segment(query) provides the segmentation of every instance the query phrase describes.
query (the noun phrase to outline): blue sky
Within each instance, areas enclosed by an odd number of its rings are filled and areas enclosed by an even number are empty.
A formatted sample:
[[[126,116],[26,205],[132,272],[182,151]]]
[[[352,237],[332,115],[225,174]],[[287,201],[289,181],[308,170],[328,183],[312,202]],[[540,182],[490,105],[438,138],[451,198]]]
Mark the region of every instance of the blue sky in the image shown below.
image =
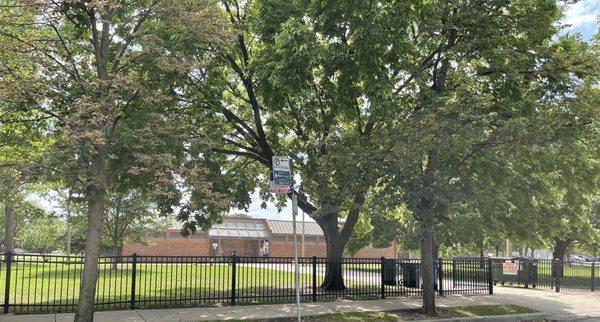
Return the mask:
[[[568,6],[565,12],[565,16],[562,22],[571,26],[568,29],[569,32],[579,32],[585,40],[590,40],[597,29],[598,25],[598,17],[600,14],[600,0],[582,0],[575,4],[569,5]]]

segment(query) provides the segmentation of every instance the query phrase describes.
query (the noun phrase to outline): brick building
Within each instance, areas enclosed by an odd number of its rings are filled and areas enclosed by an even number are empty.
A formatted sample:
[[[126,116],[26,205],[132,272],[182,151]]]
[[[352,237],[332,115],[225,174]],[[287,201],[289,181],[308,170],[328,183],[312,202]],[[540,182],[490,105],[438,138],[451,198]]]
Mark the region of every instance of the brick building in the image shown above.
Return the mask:
[[[290,257],[294,255],[293,240],[293,225],[291,221],[248,218],[226,217],[221,224],[214,225],[207,231],[198,232],[192,236],[184,237],[180,234],[180,227],[169,228],[161,237],[145,237],[146,244],[125,244],[123,248],[123,255],[130,255],[134,253],[149,256],[229,256],[235,251],[238,256],[255,256]],[[297,222],[298,238],[298,251],[300,256],[308,257],[312,256],[325,257],[326,253],[325,239],[321,229],[315,222]],[[392,258],[397,256],[397,247],[394,241],[388,248],[376,248],[369,245],[359,251],[354,257],[361,258],[378,258],[383,257]],[[302,243],[302,233],[304,229],[304,243]]]

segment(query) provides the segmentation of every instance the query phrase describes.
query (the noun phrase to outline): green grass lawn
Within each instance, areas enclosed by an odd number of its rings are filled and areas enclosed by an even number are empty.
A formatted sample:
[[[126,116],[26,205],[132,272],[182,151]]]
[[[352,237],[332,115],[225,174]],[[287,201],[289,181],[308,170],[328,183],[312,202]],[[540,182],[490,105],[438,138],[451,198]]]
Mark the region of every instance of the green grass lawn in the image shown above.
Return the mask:
[[[204,299],[206,303],[227,301],[231,295],[232,285],[232,264],[216,263],[212,264],[184,263],[175,264],[171,263],[160,264],[138,263],[136,270],[136,302],[138,307],[167,305],[172,301],[189,300],[191,305],[193,300]],[[63,265],[42,262],[24,265],[12,265],[10,288],[11,304],[32,304],[30,311],[42,310],[42,305],[55,304],[65,308],[76,304],[79,295],[80,277],[82,265],[78,264]],[[294,286],[294,272],[281,269],[273,269],[261,264],[238,264],[236,271],[236,297],[253,296],[257,292],[273,295],[276,302],[277,297],[290,296],[290,291]],[[128,307],[127,303],[113,303],[130,301],[131,297],[133,273],[131,264],[118,264],[116,271],[107,264],[100,270],[97,288],[96,304],[109,303],[105,308],[117,308]],[[305,287],[312,285],[312,275],[308,275],[308,268],[301,268],[300,284]],[[0,280],[0,291],[4,291],[5,277],[3,271]]]
[[[138,308],[196,305],[230,302],[232,291],[232,263],[199,263],[195,262],[183,263],[150,263],[138,262],[136,266],[135,303]],[[60,311],[72,311],[76,305],[79,295],[81,269],[83,265],[79,262],[64,263],[52,258],[48,261],[20,258],[20,261],[13,262],[10,283],[10,304],[19,306],[11,307],[11,311],[21,312]],[[238,303],[273,302],[289,302],[294,296],[294,279],[293,266],[289,263],[241,263],[236,264],[236,298]],[[131,263],[117,263],[117,269],[113,269],[110,262],[101,262],[100,267],[95,301],[98,309],[119,309],[128,308],[132,295],[133,267]],[[381,276],[367,272],[356,271],[345,268],[345,282],[347,289],[343,294],[334,297],[366,298],[379,297]],[[312,271],[312,264],[300,264],[300,284],[306,300],[312,293],[313,276]],[[399,295],[407,291],[402,285],[386,286],[386,291],[391,295]],[[5,284],[5,267],[0,267],[0,292],[4,294]],[[316,284],[321,284],[322,276],[318,274]],[[324,265],[319,265],[319,274],[323,274]],[[373,264],[364,264],[367,268]],[[328,299],[330,294],[323,294]]]
[[[530,308],[516,305],[512,305],[490,305],[472,306],[452,307],[443,309],[443,310],[455,313],[461,316],[481,316],[504,315],[534,313],[539,311]]]

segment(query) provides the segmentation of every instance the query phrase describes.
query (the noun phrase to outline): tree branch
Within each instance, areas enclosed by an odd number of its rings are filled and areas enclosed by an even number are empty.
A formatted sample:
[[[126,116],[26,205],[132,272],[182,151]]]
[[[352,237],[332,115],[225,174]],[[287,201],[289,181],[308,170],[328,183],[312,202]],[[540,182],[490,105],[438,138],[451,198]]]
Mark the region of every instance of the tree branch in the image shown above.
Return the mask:
[[[271,166],[271,160],[265,160],[263,157],[249,152],[232,150],[219,148],[213,148],[212,150],[216,152],[225,154],[241,156],[247,157],[251,159],[253,159],[270,168]]]
[[[125,54],[129,47],[131,43],[135,38],[139,30],[142,25],[148,18],[155,8],[160,1],[161,0],[153,0],[148,9],[139,14],[139,18],[134,27],[126,39],[121,49],[115,58],[113,65],[111,69],[113,72],[117,71],[121,60]]]

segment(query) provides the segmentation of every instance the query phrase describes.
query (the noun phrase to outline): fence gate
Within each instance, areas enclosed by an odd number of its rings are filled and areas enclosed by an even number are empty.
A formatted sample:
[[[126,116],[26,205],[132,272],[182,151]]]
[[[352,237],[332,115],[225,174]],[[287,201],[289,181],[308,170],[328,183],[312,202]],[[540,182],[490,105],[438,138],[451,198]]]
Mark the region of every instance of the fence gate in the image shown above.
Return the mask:
[[[521,258],[501,259],[492,259],[493,284],[508,285],[517,285],[525,287],[550,289],[560,293],[561,290],[581,292],[594,292],[599,281],[598,270],[598,263],[594,262],[579,262],[548,260],[538,260]],[[514,271],[507,268],[516,268]]]

